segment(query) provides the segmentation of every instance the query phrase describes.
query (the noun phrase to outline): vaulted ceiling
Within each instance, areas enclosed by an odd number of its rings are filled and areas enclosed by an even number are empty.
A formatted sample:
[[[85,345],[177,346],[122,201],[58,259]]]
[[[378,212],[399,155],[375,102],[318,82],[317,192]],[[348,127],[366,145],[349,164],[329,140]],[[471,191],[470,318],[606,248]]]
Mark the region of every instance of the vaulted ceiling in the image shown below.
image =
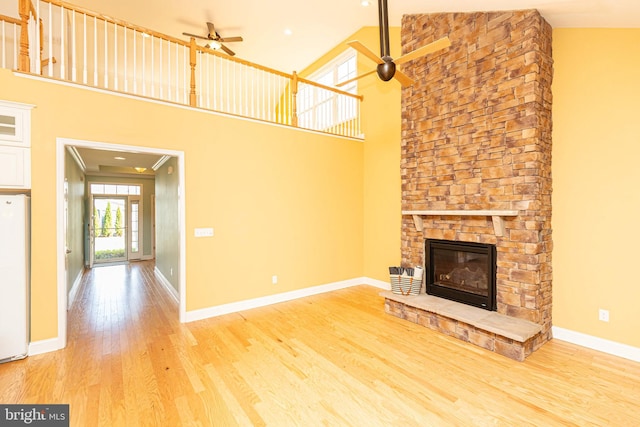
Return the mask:
[[[370,0],[370,6],[363,6],[361,0],[134,0],[67,0],[72,4],[171,36],[188,40],[182,33],[186,32],[207,35],[206,21],[213,22],[222,37],[241,35],[245,41],[226,45],[237,53],[237,57],[285,72],[300,71],[364,26],[378,26],[378,0]],[[598,27],[603,28],[629,28],[640,27],[640,0],[388,0],[390,26],[400,26],[402,15],[419,13],[460,12],[537,9],[554,28]],[[102,174],[122,173],[126,169],[133,171],[133,166],[145,166],[145,174],[153,173],[151,167],[159,157],[132,153],[126,155],[98,150],[84,150],[77,154],[84,159],[88,172]],[[376,52],[377,46],[369,46]],[[125,159],[114,159],[114,155]]]
[[[245,42],[227,44],[240,58],[286,72],[300,71],[363,26],[376,26],[378,21],[377,0],[371,0],[368,7],[362,6],[361,0],[121,0],[68,0],[71,3],[166,34],[187,40],[181,32],[187,32],[206,35],[206,21],[212,21],[222,37],[241,35]],[[400,26],[402,14],[530,9],[537,9],[554,28],[573,27],[640,27],[640,1],[636,0],[394,0],[388,0],[390,26]],[[285,35],[287,28],[292,34]]]

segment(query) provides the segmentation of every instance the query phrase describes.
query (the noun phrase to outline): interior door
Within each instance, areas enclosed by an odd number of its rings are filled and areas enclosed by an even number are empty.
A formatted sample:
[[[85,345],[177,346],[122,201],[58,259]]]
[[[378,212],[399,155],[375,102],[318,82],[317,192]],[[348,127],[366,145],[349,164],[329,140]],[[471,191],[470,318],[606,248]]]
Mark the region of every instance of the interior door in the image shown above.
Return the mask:
[[[127,239],[128,239],[128,260],[139,260],[142,256],[142,206],[139,196],[129,196],[128,205],[128,209],[129,215]]]

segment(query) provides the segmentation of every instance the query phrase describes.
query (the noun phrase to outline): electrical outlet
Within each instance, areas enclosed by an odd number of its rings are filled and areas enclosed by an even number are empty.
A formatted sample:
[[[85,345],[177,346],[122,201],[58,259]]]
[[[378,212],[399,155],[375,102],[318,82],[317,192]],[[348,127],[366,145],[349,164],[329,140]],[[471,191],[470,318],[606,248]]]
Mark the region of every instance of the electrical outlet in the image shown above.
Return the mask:
[[[278,277],[277,275],[273,275],[272,278],[272,284],[274,284],[274,285],[278,283]]]
[[[609,311],[604,309],[599,309],[599,319],[600,321],[609,322]]]

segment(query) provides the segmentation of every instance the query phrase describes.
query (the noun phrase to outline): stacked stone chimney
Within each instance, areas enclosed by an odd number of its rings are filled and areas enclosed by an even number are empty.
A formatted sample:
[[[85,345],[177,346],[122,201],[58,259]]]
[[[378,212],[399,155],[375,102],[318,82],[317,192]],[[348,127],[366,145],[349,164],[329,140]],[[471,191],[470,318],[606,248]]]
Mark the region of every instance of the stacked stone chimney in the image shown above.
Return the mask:
[[[553,62],[552,57],[552,30],[536,10],[487,13],[450,13],[404,16],[402,23],[402,45],[405,53],[445,36],[451,38],[451,47],[411,62],[402,69],[418,82],[402,91],[402,210],[519,210],[518,216],[505,218],[505,235],[496,236],[489,216],[424,216],[424,232],[418,232],[410,215],[402,216],[402,260],[405,265],[424,265],[424,238],[432,238],[496,244],[497,250],[497,301],[499,313],[543,325],[542,332],[532,345],[534,351],[551,337],[552,236],[551,231],[551,119]]]

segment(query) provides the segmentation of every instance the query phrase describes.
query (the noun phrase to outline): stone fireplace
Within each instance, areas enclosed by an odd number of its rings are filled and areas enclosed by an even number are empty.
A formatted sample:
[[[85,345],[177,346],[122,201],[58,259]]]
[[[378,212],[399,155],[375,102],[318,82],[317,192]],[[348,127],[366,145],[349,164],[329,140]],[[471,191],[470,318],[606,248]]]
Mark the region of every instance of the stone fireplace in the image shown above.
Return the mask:
[[[402,91],[402,262],[404,266],[425,265],[425,238],[496,245],[496,311],[482,318],[454,305],[445,311],[439,301],[423,300],[427,295],[398,298],[386,293],[385,310],[389,313],[441,331],[521,361],[551,338],[551,250],[551,116],[553,63],[551,53],[552,30],[536,10],[487,13],[451,13],[403,16],[402,45],[407,52],[445,36],[451,39],[452,47],[409,63],[404,70],[418,82]]]

